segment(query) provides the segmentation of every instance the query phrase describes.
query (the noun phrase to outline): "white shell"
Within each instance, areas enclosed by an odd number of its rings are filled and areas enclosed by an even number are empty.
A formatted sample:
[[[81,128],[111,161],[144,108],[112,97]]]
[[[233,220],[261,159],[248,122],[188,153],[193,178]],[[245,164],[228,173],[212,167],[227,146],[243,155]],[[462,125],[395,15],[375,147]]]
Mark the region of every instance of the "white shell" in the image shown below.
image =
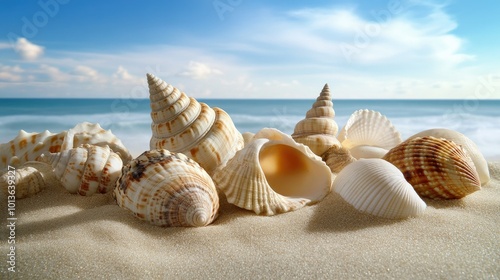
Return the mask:
[[[341,142],[342,146],[350,150],[352,155],[356,158],[368,158],[373,157],[380,158],[390,149],[402,142],[400,134],[388,119],[379,112],[365,109],[366,110],[358,110],[351,115],[346,124],[342,129],[338,136],[338,140]],[[368,147],[374,147],[373,149]]]
[[[194,161],[179,153],[171,153],[166,150],[151,150],[144,153],[124,166],[123,174],[117,182],[113,195],[119,206],[130,211],[138,218],[160,226],[205,226],[211,223],[217,216],[219,205],[219,198],[214,184],[208,173]]]
[[[420,215],[425,210],[426,206],[425,202],[420,198],[413,188],[405,179],[402,173],[394,166],[385,160],[379,159],[361,159],[350,164],[343,169],[337,176],[333,184],[335,192],[341,195],[343,199],[360,211],[384,218],[397,219]]]
[[[43,154],[39,160],[49,163],[54,167],[54,171],[64,187],[71,193],[77,193],[81,195],[88,196],[97,193],[106,193],[112,190],[118,178],[121,174],[121,169],[123,165],[122,161],[118,154],[113,152],[108,146],[103,147],[85,144],[80,147],[56,153]]]
[[[229,202],[239,207],[264,215],[271,215],[291,211],[321,200],[331,191],[332,179],[329,167],[306,146],[295,142],[291,137],[277,130],[266,128],[255,134],[253,140],[244,148],[236,153],[224,168],[220,168],[214,173],[213,178],[216,186],[224,192]]]
[[[50,186],[59,185],[59,181],[56,177],[50,165],[46,163],[33,161],[27,161],[17,168],[9,168],[2,170],[0,178],[0,190],[7,195],[15,195],[16,199],[26,198],[38,193]]]
[[[200,103],[193,98],[189,98],[182,92],[151,74],[147,74],[150,93],[150,97],[152,125],[152,137],[150,143],[150,149],[166,149],[172,152],[179,152],[198,162],[210,175],[220,165],[224,165],[234,154],[238,150],[242,148],[244,144],[242,135],[237,130],[228,114],[220,108],[210,108],[206,103]]]
[[[482,185],[486,184],[490,180],[490,176],[487,162],[483,155],[475,143],[467,137],[461,133],[452,130],[441,128],[437,128],[435,129],[431,129],[420,132],[408,138],[408,139],[413,139],[418,137],[431,136],[438,138],[443,138],[452,141],[461,146],[467,153],[471,158],[474,164]]]
[[[244,145],[246,145],[251,141],[252,141],[255,134],[251,132],[246,132],[242,134],[242,136],[244,140]]]

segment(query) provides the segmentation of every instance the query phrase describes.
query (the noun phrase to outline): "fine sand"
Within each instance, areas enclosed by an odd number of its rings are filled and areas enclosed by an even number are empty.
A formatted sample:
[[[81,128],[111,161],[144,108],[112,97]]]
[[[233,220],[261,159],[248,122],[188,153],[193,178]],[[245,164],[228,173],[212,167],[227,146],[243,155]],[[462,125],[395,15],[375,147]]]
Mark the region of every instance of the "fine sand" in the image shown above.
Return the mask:
[[[60,187],[52,187],[35,196],[16,201],[16,273],[7,272],[8,232],[6,225],[1,226],[0,246],[1,250],[0,279],[184,279],[260,279],[293,279],[298,278],[321,279],[357,278],[396,279],[498,279],[500,275],[500,162],[489,165],[493,180],[479,191],[460,200],[446,201],[427,201],[428,207],[422,216],[403,220],[387,220],[358,212],[333,192],[320,203],[292,212],[270,217],[263,217],[229,204],[223,199],[218,219],[211,225],[201,228],[161,228],[139,220],[123,209],[116,206],[110,194],[85,197],[70,194]],[[0,214],[2,224],[7,224],[7,206],[3,196]]]

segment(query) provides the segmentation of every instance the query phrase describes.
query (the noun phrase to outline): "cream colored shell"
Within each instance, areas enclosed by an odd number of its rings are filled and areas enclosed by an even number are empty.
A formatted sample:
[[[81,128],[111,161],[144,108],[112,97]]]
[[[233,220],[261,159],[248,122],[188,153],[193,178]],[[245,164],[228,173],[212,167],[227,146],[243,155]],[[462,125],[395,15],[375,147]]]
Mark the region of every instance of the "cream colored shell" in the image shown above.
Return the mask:
[[[332,173],[339,173],[343,168],[356,160],[350,153],[348,149],[335,145],[334,145],[329,149],[322,155],[322,159],[329,167]]]
[[[52,167],[46,163],[34,161],[27,161],[17,168],[9,168],[5,169],[0,172],[0,190],[6,195],[14,195],[16,199],[20,199],[32,196],[40,192],[49,187],[59,186],[60,183],[52,169]]]
[[[256,134],[251,142],[241,150],[237,152],[233,158],[229,160],[225,167],[217,169],[213,176],[216,186],[224,192],[229,202],[237,206],[262,215],[273,215],[298,209],[306,205],[320,201],[331,191],[332,180],[330,171],[326,164],[306,146],[297,143],[289,136],[277,130],[265,128]]]
[[[338,126],[334,120],[335,113],[333,107],[333,103],[328,84],[325,84],[319,96],[313,104],[311,109],[306,114],[306,118],[298,122],[295,127],[292,137],[296,142],[301,143],[309,147],[316,155],[320,156],[333,145],[341,145],[335,137],[338,131]]]
[[[205,226],[213,222],[217,215],[219,207],[219,200],[216,189],[212,180],[205,170],[195,162],[180,153],[171,153],[166,150],[152,150],[145,152],[124,167],[122,175],[116,184],[113,194],[119,206],[130,211],[138,218],[160,226]]]
[[[220,108],[210,108],[207,104],[199,102],[193,98],[189,98],[182,92],[151,74],[147,74],[150,93],[150,97],[152,125],[152,137],[150,143],[150,149],[166,149],[172,152],[179,152],[198,162],[210,175],[220,165],[224,165],[234,154],[238,150],[242,148],[244,144],[242,135],[237,130],[228,114]]]
[[[473,162],[460,146],[451,141],[444,139],[427,136],[410,139],[404,142],[389,151],[383,158],[396,166],[404,175],[406,179],[414,188],[420,196],[436,199],[454,199],[461,198],[480,189],[481,184]]]
[[[412,139],[417,137],[432,136],[438,138],[443,138],[454,142],[462,147],[467,153],[471,158],[474,163],[475,167],[477,171],[482,185],[486,184],[490,180],[490,176],[487,162],[483,155],[480,151],[477,145],[471,140],[467,137],[461,133],[448,129],[440,128],[435,129],[431,129],[420,132],[408,138],[408,139]]]
[[[381,159],[361,159],[346,166],[343,170],[339,172],[333,183],[334,189],[341,197],[355,208],[360,211],[384,218],[396,219],[400,219],[421,215],[426,207],[425,203],[418,195],[409,183],[405,179],[402,173],[393,165]]]
[[[59,178],[63,186],[71,193],[77,193],[84,196],[88,196],[97,193],[106,193],[112,190],[118,178],[121,174],[121,169],[123,165],[122,161],[118,154],[113,152],[108,146],[101,147],[99,146],[84,144],[84,145],[57,153],[53,153],[43,154],[39,159],[52,165],[57,178]]]

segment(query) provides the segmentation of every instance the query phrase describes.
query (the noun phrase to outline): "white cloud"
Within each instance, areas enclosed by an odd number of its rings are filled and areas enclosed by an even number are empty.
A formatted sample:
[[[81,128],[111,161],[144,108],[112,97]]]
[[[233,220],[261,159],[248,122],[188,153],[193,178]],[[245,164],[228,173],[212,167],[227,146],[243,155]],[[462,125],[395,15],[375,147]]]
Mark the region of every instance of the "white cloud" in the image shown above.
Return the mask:
[[[20,55],[23,59],[28,60],[35,60],[41,56],[44,52],[44,48],[41,46],[32,43],[25,38],[18,38],[18,39],[14,48]]]
[[[222,73],[221,71],[215,68],[212,68],[206,64],[198,62],[192,61],[190,61],[188,66],[185,70],[180,73],[179,74],[179,75],[189,77],[196,80],[205,79],[213,75],[221,75]]]

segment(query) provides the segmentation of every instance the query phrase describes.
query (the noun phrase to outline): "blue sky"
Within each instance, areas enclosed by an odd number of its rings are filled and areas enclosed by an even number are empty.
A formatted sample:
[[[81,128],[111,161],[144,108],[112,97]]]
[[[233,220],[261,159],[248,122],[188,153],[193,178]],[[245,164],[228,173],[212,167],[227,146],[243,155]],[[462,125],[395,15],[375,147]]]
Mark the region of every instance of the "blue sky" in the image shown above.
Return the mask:
[[[0,0],[0,97],[80,97],[147,98],[146,73],[152,73],[186,92],[190,96],[201,98],[315,98],[325,83],[329,83],[335,98],[405,98],[409,99],[422,98],[500,98],[500,36],[498,32],[500,1],[488,0],[475,4],[470,1],[423,0],[325,1],[265,1],[261,0],[107,1],[48,0],[30,1]]]

